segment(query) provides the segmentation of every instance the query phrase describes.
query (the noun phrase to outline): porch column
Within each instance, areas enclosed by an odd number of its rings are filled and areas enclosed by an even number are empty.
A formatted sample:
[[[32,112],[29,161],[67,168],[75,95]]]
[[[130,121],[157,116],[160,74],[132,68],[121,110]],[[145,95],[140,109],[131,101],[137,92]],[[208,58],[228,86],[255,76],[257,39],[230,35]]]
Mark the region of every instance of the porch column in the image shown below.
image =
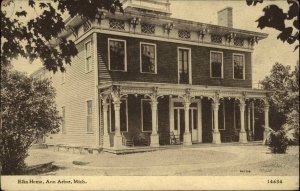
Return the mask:
[[[109,104],[103,101],[103,127],[104,125],[103,130],[103,148],[107,148],[110,147],[109,133],[108,130],[108,106]]]
[[[214,120],[213,118],[214,123],[213,134],[213,141],[211,141],[215,144],[221,144],[221,140],[218,124],[218,118],[219,104],[220,106],[219,100],[215,100],[212,104],[213,108],[213,116]]]
[[[121,101],[119,100],[117,100],[113,102],[114,106],[115,114],[115,127],[114,144],[114,148],[117,148],[122,147],[122,138],[120,130],[120,109]]]
[[[152,116],[152,127],[151,142],[150,146],[155,147],[159,146],[159,137],[157,131],[158,130],[157,125],[157,108],[158,102],[156,100],[152,100],[151,102]]]
[[[197,125],[199,126],[197,128],[198,132],[197,130],[198,134],[198,143],[202,143],[202,100],[201,97],[197,104],[197,109],[198,117],[197,115],[198,121],[197,119],[198,123]]]
[[[263,140],[265,140],[267,138],[269,131],[268,127],[269,129],[269,104],[266,100],[264,107],[264,120],[265,124],[264,129],[264,133]]]
[[[240,113],[241,129],[239,135],[239,142],[242,143],[247,143],[247,135],[245,129],[245,107],[246,105],[244,100],[240,100]]]
[[[189,130],[189,125],[190,125],[189,121],[189,117],[190,103],[189,101],[185,101],[184,103],[185,119],[185,131],[183,139],[184,145],[192,145],[192,143],[191,138],[192,140],[191,134]]]
[[[251,120],[251,111],[250,104],[252,103],[249,103],[247,109],[247,120],[248,118],[247,122],[247,126],[250,139],[251,137],[252,139],[252,135]]]

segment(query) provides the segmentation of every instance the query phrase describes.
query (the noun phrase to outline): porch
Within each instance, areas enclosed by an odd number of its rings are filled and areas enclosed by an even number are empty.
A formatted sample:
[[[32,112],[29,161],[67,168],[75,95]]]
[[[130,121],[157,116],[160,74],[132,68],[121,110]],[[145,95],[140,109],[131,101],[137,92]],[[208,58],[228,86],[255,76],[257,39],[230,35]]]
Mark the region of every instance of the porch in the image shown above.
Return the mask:
[[[261,90],[242,88],[241,89],[220,87],[207,87],[195,85],[184,85],[123,82],[115,82],[99,86],[101,103],[100,112],[101,120],[101,134],[99,142],[104,151],[115,153],[128,153],[140,150],[151,151],[174,144],[189,146],[193,144],[198,144],[209,143],[218,144],[230,142],[246,143],[253,140],[260,133],[263,140],[267,132],[267,128],[263,129],[255,126],[254,100],[258,99],[262,99],[265,104],[264,110],[265,116],[265,122],[264,126],[268,127],[269,118],[268,113],[269,108],[268,101],[268,92]]]

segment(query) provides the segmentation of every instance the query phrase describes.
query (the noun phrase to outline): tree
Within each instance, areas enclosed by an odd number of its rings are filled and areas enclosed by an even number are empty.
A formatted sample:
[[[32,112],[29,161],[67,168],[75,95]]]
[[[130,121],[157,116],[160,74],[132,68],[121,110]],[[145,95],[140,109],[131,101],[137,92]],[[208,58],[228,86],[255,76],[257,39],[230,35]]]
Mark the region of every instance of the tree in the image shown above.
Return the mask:
[[[27,155],[27,152],[31,144],[39,137],[50,132],[54,133],[59,131],[59,129],[61,118],[55,104],[55,92],[49,80],[40,80],[35,78],[29,77],[22,73],[15,71],[8,71],[7,78],[1,80],[1,107],[2,113],[1,146],[1,156],[2,174],[20,174],[25,166],[24,161]]]
[[[258,28],[262,29],[266,27],[273,28],[279,31],[280,31],[280,33],[277,37],[277,39],[279,39],[284,42],[286,42],[290,44],[292,44],[296,43],[295,50],[299,48],[299,1],[297,0],[286,0],[289,5],[289,10],[285,13],[281,8],[276,5],[273,4],[268,6],[263,9],[264,15],[262,16],[257,20],[258,24]],[[254,7],[257,3],[261,3],[264,1],[262,0],[246,0],[248,6],[254,5]],[[286,25],[290,23],[293,23],[290,25]]]
[[[275,63],[271,71],[270,75],[265,77],[265,79],[261,81],[263,88],[267,90],[276,90],[270,97],[270,114],[272,117],[272,121],[270,121],[270,125],[274,130],[285,129],[287,133],[289,132],[293,134],[296,139],[299,135],[299,63],[298,61],[294,71],[291,71],[291,66],[285,66],[279,63]]]
[[[62,13],[67,12],[72,17],[79,16],[86,21],[92,21],[99,17],[99,10],[103,9],[113,13],[118,10],[122,11],[122,5],[119,0],[78,0],[74,1],[66,0],[53,0],[45,2],[39,2],[35,0],[28,0],[28,6],[34,10],[36,14],[38,9],[40,9],[42,13],[34,18],[29,20],[28,23],[24,23],[21,18],[27,16],[27,10],[19,10],[14,12],[14,16],[8,15],[3,6],[11,6],[15,7],[17,2],[12,1],[3,1],[1,4],[1,55],[1,73],[5,72],[13,59],[20,56],[30,59],[30,61],[37,59],[41,59],[46,69],[55,72],[59,69],[64,72],[66,64],[71,64],[71,58],[77,55],[77,50],[74,42],[63,37],[59,37],[59,34],[67,28],[62,17]],[[58,46],[51,44],[52,38],[58,38],[59,40]]]

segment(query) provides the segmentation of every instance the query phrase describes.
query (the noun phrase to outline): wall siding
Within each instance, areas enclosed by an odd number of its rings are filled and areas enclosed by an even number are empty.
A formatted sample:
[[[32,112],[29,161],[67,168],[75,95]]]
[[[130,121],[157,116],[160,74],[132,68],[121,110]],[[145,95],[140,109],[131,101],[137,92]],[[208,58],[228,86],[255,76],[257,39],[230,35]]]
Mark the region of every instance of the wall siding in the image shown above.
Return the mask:
[[[88,73],[85,72],[85,54],[84,43],[92,39],[92,36],[89,36],[83,41],[77,44],[78,54],[72,61],[71,66],[66,66],[66,72],[65,83],[61,84],[61,72],[58,72],[52,76],[53,85],[56,90],[56,101],[58,109],[61,111],[61,107],[64,106],[66,114],[66,133],[64,134],[60,132],[57,134],[50,134],[46,139],[46,143],[75,145],[88,146],[95,146],[95,133],[89,133],[87,131],[87,126],[86,111],[87,106],[86,104],[87,100],[92,100],[93,106],[93,114],[92,118],[93,124],[92,123],[94,132],[95,132],[96,124],[97,120],[96,119],[95,88],[95,74],[94,69]],[[93,55],[95,53],[92,46],[91,50]],[[92,63],[94,63],[93,56],[92,57]]]
[[[175,43],[149,40],[144,40],[136,38],[103,34],[98,34],[98,41],[99,77],[99,82],[102,83],[109,81],[133,81],[142,82],[165,83],[178,83],[178,74],[177,51],[177,47],[182,47],[191,48],[192,66],[192,84],[198,85],[221,86],[251,88],[252,84],[251,63],[251,53],[247,52],[229,50],[195,46]],[[126,40],[127,46],[127,72],[113,71],[108,71],[108,38],[114,38],[124,40]],[[140,73],[140,42],[156,43],[157,49],[157,74],[150,74]],[[210,78],[210,51],[219,51],[223,52],[224,78],[222,79]],[[233,79],[233,53],[244,54],[245,56],[245,80],[237,80]]]

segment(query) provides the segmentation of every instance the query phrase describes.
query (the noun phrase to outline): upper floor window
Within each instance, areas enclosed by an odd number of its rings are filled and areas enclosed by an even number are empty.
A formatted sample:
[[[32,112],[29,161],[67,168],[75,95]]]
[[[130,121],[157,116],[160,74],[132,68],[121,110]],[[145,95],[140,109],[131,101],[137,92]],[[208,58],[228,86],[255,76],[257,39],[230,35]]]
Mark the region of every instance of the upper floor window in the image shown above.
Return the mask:
[[[245,79],[245,68],[244,59],[244,55],[238,54],[233,54],[233,70],[234,70],[233,74],[234,74],[233,78],[236,79]]]
[[[108,51],[109,57],[108,55],[109,63],[109,70],[120,71],[127,71],[127,67],[126,46],[126,42],[125,40],[109,39],[108,42]]]
[[[85,58],[86,56],[85,65],[85,71],[88,72],[92,71],[93,67],[92,64],[92,60],[91,45],[91,41],[88,41],[85,45]]]
[[[125,30],[125,22],[121,20],[111,19],[109,21],[109,27],[112,29],[121,30]]]
[[[211,35],[211,42],[213,43],[222,44],[222,36],[220,35]]]
[[[178,48],[178,61],[179,83],[182,84],[189,84],[190,82],[190,72],[191,68],[190,63],[191,63],[190,49],[184,48]]]
[[[62,126],[61,124],[62,130],[61,128],[62,132],[63,133],[65,134],[66,132],[66,125],[65,112],[65,108],[63,105],[62,110]]]
[[[140,46],[140,50],[141,58],[140,56],[141,68],[141,73],[157,73],[157,69],[156,52],[156,46],[155,44],[145,43],[141,43]]]
[[[92,107],[92,100],[88,100],[87,103],[87,132],[93,132],[92,117],[93,110]]]
[[[141,26],[141,32],[147,34],[155,34],[155,25],[151,24],[142,23]]]
[[[223,78],[223,54],[224,53],[220,52],[211,51],[210,54],[210,71],[211,71],[210,73],[212,78]]]
[[[178,37],[184,39],[190,39],[191,38],[191,34],[190,31],[184,30],[178,30]]]
[[[244,39],[238,38],[234,38],[234,45],[237,46],[244,46]]]

